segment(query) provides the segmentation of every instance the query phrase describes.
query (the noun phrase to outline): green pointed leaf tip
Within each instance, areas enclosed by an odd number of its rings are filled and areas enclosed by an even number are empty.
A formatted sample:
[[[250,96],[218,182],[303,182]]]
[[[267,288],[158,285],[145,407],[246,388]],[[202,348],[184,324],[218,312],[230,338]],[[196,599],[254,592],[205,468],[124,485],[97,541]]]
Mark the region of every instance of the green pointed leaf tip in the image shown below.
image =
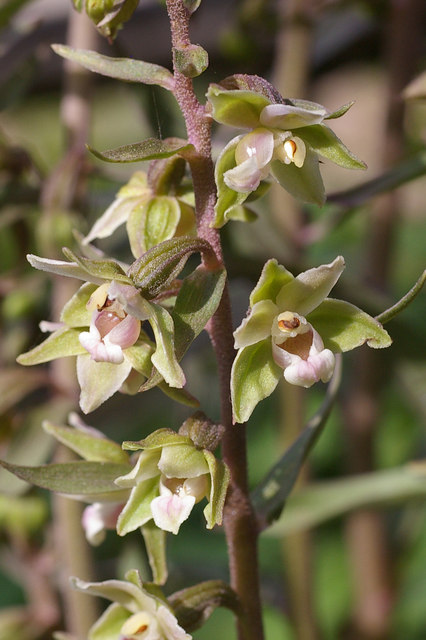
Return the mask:
[[[173,90],[174,86],[174,78],[170,71],[165,68],[158,65],[137,60],[125,58],[115,58],[102,55],[94,51],[76,49],[60,44],[53,44],[52,48],[58,55],[77,63],[89,70],[102,75],[121,80],[131,82],[158,85],[169,90]]]
[[[189,44],[178,48],[173,48],[174,59],[177,70],[185,76],[185,77],[192,78],[199,76],[207,69],[209,63],[208,54],[200,45]]]
[[[150,138],[141,142],[125,145],[114,149],[101,152],[94,149],[88,146],[89,151],[98,158],[106,162],[119,163],[124,163],[146,161],[163,158],[166,158],[178,153],[188,152],[193,149],[193,145],[184,140],[176,138],[170,138],[163,140]]]
[[[97,495],[99,499],[119,500],[128,494],[113,483],[116,478],[129,472],[131,468],[130,464],[124,464],[82,461],[59,464],[54,464],[31,467],[13,464],[0,460],[0,465],[18,477],[27,482],[46,489],[68,495],[85,496],[89,498]]]

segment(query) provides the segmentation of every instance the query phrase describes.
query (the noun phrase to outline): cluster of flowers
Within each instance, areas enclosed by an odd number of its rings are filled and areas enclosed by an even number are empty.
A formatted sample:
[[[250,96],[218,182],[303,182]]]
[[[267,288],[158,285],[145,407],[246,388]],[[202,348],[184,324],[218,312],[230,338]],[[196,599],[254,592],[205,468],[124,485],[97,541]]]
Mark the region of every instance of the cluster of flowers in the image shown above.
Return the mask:
[[[67,251],[68,262],[28,256],[34,268],[84,280],[81,287],[64,307],[59,323],[42,323],[41,328],[52,333],[42,344],[19,357],[20,364],[31,365],[66,356],[77,357],[77,376],[81,388],[80,405],[84,413],[92,411],[116,392],[135,393],[157,384],[165,393],[189,405],[195,401],[184,389],[185,377],[179,362],[188,344],[187,333],[178,334],[175,324],[180,312],[185,319],[179,326],[192,326],[192,340],[202,329],[218,307],[224,285],[225,271],[204,265],[182,281],[175,280],[187,259],[173,257],[176,245],[168,245],[172,238],[192,238],[195,234],[194,197],[183,180],[185,160],[179,157],[157,160],[153,172],[135,174],[79,246],[83,257]],[[385,347],[391,343],[388,334],[376,320],[349,303],[327,297],[345,268],[340,256],[333,261],[294,276],[275,260],[268,260],[251,294],[248,314],[234,333],[237,352],[232,371],[231,392],[235,422],[246,422],[257,404],[272,392],[282,375],[289,384],[305,387],[331,380],[335,366],[335,354],[360,346]],[[122,448],[136,452],[132,456],[75,417],[71,418],[72,427],[44,425],[49,432],[88,460],[121,465],[122,472],[114,478],[110,490],[97,496],[92,493],[83,516],[83,525],[90,543],[100,544],[107,528],[115,528],[120,536],[147,526],[176,534],[196,503],[208,498],[204,513],[208,528],[220,524],[230,475],[225,465],[212,454],[220,439],[220,432],[209,422],[210,438],[203,439],[206,420],[193,417],[190,430],[186,422],[178,432],[161,428],[139,442],[125,442]],[[241,207],[250,194],[254,198],[269,174],[298,199],[319,204],[324,203],[324,188],[319,170],[320,155],[348,168],[364,167],[323,122],[344,115],[350,104],[331,114],[323,106],[306,101],[284,100],[267,82],[254,76],[235,76],[208,89],[208,113],[218,122],[250,130],[230,141],[216,163],[217,201],[214,225],[218,228],[233,218],[242,219]],[[111,599],[113,603],[91,630],[89,639],[116,638],[131,640],[184,640],[190,637],[178,623],[167,602],[147,592],[134,571],[125,582],[84,583],[76,580],[75,588]],[[125,222],[135,262],[129,266],[104,256],[91,242],[108,236],[121,224]],[[201,316],[184,307],[184,299],[205,289]],[[100,441],[103,455],[99,457]]]

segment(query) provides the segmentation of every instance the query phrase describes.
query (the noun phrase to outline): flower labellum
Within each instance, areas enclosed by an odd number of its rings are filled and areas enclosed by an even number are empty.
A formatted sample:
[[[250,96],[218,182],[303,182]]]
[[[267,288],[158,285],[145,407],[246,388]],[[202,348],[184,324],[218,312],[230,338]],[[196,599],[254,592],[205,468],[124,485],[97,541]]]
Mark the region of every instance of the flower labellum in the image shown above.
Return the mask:
[[[108,362],[116,364],[122,363],[124,359],[123,350],[135,344],[140,334],[141,324],[140,320],[126,314],[120,303],[108,296],[109,283],[105,283],[93,293],[87,305],[88,310],[93,310],[89,332],[82,332],[79,336],[80,343],[90,354],[93,360],[97,362]]]
[[[198,477],[184,479],[180,478],[169,478],[162,476],[160,480],[160,495],[151,502],[151,510],[156,526],[166,531],[177,534],[181,525],[189,516],[194,505],[199,502],[208,495],[209,487],[208,473]]]

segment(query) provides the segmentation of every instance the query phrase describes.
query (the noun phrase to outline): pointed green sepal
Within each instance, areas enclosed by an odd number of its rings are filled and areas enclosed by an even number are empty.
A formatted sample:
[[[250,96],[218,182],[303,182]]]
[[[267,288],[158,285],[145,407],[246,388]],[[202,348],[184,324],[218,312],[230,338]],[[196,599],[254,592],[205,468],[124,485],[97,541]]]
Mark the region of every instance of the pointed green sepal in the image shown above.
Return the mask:
[[[93,276],[96,280],[105,281],[110,281],[115,280],[127,284],[132,284],[132,280],[126,275],[122,267],[115,261],[111,259],[101,260],[92,259],[79,256],[69,249],[67,248],[63,248],[63,252],[66,257],[79,265],[89,276]]]
[[[293,196],[303,202],[315,204],[322,206],[326,199],[324,186],[319,168],[319,163],[317,155],[311,149],[306,148],[306,156],[302,167],[297,167],[294,163],[286,164],[276,160],[272,161],[271,166],[271,172],[281,186]]]
[[[279,265],[276,259],[270,259],[265,264],[258,282],[250,295],[250,306],[252,307],[258,302],[264,300],[269,300],[275,302],[279,292],[283,287],[294,279],[294,277],[286,268],[281,265]]]
[[[272,356],[271,339],[267,338],[253,345],[244,348],[239,351],[233,364],[231,376],[231,390],[234,422],[242,423],[247,421],[258,403],[272,393],[282,376],[282,371],[274,361]]]
[[[58,358],[77,355],[87,353],[83,346],[79,343],[79,336],[81,331],[75,328],[69,329],[65,327],[54,332],[45,340],[39,345],[29,351],[18,356],[17,361],[19,364],[27,366],[44,363],[52,360]]]
[[[236,147],[243,136],[238,136],[229,142],[222,151],[217,160],[215,167],[215,178],[217,189],[217,201],[215,207],[215,217],[213,225],[216,228],[221,228],[227,221],[233,217],[231,213],[235,212],[236,208],[242,205],[250,194],[248,193],[241,193],[229,188],[224,181],[224,175],[228,170],[232,169],[236,166],[235,153]]]
[[[312,148],[314,152],[321,156],[330,160],[334,163],[345,168],[352,169],[366,169],[366,164],[355,156],[334,133],[331,129],[321,124],[318,124],[307,127],[299,128],[296,133]]]
[[[328,298],[306,317],[312,324],[322,337],[325,347],[337,352],[344,352],[357,347],[365,343],[372,348],[385,348],[391,346],[392,340],[388,333],[377,320],[355,306],[345,301]]]

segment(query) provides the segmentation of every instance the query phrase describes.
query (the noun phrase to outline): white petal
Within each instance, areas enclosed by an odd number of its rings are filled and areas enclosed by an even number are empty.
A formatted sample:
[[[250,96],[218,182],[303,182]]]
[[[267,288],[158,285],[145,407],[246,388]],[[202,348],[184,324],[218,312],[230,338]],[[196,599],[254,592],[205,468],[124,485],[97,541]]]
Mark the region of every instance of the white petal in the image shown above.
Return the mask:
[[[267,129],[258,128],[254,130],[242,138],[238,144],[235,151],[235,158],[237,165],[242,163],[249,159],[255,159],[258,169],[262,169],[268,165],[272,158],[274,147],[274,136],[272,132]]]
[[[115,528],[118,515],[123,505],[119,503],[95,503],[85,508],[82,517],[82,525],[85,531],[86,537],[89,543],[95,546],[101,544],[105,537],[105,530]]]
[[[259,169],[255,158],[249,158],[232,169],[225,172],[223,176],[225,184],[231,189],[240,193],[249,193],[256,190],[259,185],[262,178],[262,173]]]
[[[171,612],[171,611],[164,606],[160,605],[157,611],[157,618],[159,625],[164,633],[164,637],[168,640],[191,640],[191,636],[184,631],[179,625],[176,618]]]
[[[157,527],[170,532],[177,534],[181,525],[189,516],[195,503],[195,497],[183,494],[179,496],[168,491],[168,495],[165,494],[153,499],[151,503],[151,509],[154,521]]]
[[[107,362],[115,364],[120,364],[123,362],[124,358],[121,346],[109,343],[108,344],[101,340],[99,332],[96,327],[92,325],[89,332],[81,332],[79,335],[79,340],[82,346],[87,350],[91,357],[96,362]]]
[[[321,123],[327,114],[327,110],[319,104],[315,111],[294,106],[281,104],[274,104],[264,107],[260,115],[260,121],[264,126],[286,130],[291,130],[297,128]]]
[[[288,383],[307,388],[320,380],[324,382],[328,382],[333,374],[335,363],[335,356],[330,350],[326,349],[314,356],[309,356],[307,360],[301,360],[284,369],[284,376]]]

